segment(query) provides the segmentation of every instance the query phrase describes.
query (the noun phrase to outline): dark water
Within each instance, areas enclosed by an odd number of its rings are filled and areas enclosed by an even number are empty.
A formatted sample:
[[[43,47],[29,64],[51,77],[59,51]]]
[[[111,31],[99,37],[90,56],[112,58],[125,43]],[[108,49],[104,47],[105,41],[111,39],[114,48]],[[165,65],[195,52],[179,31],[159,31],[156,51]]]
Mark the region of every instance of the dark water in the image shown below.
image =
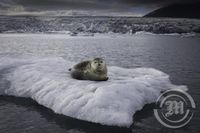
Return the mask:
[[[26,98],[20,98],[9,96],[0,96],[0,133],[67,133],[65,132],[74,133],[93,133],[112,132],[120,133],[149,132],[154,133],[161,132],[172,133],[170,132],[180,133],[196,133],[200,132],[199,122],[200,124],[200,107],[199,109],[200,98],[200,38],[196,37],[167,36],[165,35],[143,35],[145,34],[129,36],[112,36],[82,37],[67,37],[64,35],[48,35],[36,34],[38,35],[30,34],[29,35],[23,34],[1,34],[0,37],[1,42],[0,47],[0,51],[1,55],[12,55],[14,54],[24,56],[29,55],[41,57],[52,56],[58,56],[68,60],[78,61],[98,56],[103,56],[107,61],[109,65],[114,65],[128,68],[145,67],[152,67],[160,70],[170,75],[170,78],[174,84],[187,85],[189,88],[189,92],[194,99],[197,107],[194,117],[188,125],[179,129],[169,129],[161,125],[155,118],[153,112],[154,104],[148,105],[134,115],[134,124],[129,128],[124,128],[104,126],[74,119],[62,115],[58,115],[49,109],[37,104],[37,103],[30,99]],[[4,73],[3,70],[0,74],[0,80]]]

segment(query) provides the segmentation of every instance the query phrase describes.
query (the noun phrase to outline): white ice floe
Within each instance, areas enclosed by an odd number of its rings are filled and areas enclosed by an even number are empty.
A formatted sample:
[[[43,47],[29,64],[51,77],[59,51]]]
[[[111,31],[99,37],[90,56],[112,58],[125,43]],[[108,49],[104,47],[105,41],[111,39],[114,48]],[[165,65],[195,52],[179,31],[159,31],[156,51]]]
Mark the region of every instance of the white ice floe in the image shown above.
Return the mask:
[[[108,72],[109,80],[101,82],[91,81],[83,81],[72,79],[67,69],[74,64],[61,58],[49,58],[39,59],[33,58],[21,59],[2,57],[0,60],[0,72],[2,76],[0,79],[0,91],[1,95],[10,95],[22,97],[30,97],[40,104],[53,110],[54,112],[78,119],[106,125],[123,126],[129,127],[133,122],[135,112],[142,109],[145,104],[155,102],[161,91],[178,88],[187,89],[187,86],[177,86],[172,84],[169,80],[169,76],[163,72],[150,68],[143,68],[129,69],[112,66],[108,67]],[[9,82],[10,86],[3,84],[4,81]]]

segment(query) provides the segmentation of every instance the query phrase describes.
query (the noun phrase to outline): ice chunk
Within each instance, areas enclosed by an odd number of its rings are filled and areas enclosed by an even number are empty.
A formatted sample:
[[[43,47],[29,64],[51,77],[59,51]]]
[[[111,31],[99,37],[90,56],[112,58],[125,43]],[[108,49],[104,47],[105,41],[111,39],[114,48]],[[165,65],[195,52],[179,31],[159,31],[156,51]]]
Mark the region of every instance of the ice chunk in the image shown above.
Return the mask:
[[[142,109],[145,104],[155,102],[161,91],[178,88],[179,86],[173,85],[169,80],[169,76],[163,72],[150,68],[143,68],[129,69],[112,66],[108,67],[108,72],[109,80],[100,82],[94,81],[82,81],[71,78],[68,70],[73,64],[72,62],[59,58],[52,58],[36,59],[38,58],[20,59],[4,57],[0,59],[0,72],[4,71],[3,78],[10,82],[10,86],[0,88],[1,95],[10,95],[22,97],[30,97],[40,104],[53,110],[54,112],[82,120],[98,123],[105,125],[122,126],[130,126],[133,122],[133,116],[136,111]],[[0,86],[3,86],[1,81]],[[183,88],[187,88],[184,85]],[[6,74],[6,69],[8,70]]]

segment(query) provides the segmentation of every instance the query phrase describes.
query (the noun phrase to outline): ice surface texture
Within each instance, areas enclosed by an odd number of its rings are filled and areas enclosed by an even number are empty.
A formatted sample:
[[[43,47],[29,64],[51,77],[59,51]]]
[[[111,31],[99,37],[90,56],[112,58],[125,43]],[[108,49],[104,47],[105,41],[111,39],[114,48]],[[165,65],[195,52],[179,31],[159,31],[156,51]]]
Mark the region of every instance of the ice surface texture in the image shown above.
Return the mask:
[[[146,18],[124,17],[97,17],[99,16],[93,17],[40,17],[28,16],[24,17],[22,16],[18,17],[8,16],[0,16],[0,23],[1,21],[0,29],[0,33],[4,33],[8,32],[15,33],[57,33],[70,34],[75,37],[77,34],[82,33],[87,36],[87,35],[91,35],[94,33],[115,33],[126,34],[126,33],[130,34],[142,31],[160,34],[179,33],[200,33],[200,19],[191,19],[159,18]]]
[[[21,97],[29,97],[36,101],[40,104],[51,109],[56,113],[72,117],[78,119],[102,124],[103,125],[124,126],[129,127],[133,122],[135,112],[143,108],[144,104],[155,102],[161,91],[178,88],[187,89],[186,86],[177,86],[172,84],[169,80],[169,76],[163,72],[150,68],[143,68],[129,69],[112,66],[108,67],[108,72],[109,80],[101,82],[91,81],[82,81],[71,78],[68,69],[74,64],[59,57],[53,58],[45,58],[41,59],[33,58],[21,59],[6,57],[7,56],[0,58],[0,70],[1,78],[0,87],[0,95],[9,95]],[[10,85],[6,85],[7,81]]]

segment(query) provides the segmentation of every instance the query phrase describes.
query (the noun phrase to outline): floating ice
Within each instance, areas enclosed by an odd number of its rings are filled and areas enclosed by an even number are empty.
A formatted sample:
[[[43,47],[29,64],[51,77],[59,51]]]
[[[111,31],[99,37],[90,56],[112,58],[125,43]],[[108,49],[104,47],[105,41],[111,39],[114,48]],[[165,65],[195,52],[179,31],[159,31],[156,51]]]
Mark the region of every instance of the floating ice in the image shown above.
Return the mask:
[[[53,110],[54,112],[82,120],[98,123],[105,125],[124,126],[129,127],[132,123],[134,118],[133,117],[134,113],[142,108],[145,104],[155,102],[161,91],[183,87],[183,89],[188,89],[184,86],[177,86],[170,83],[168,75],[160,71],[150,68],[145,68],[129,69],[112,66],[108,68],[108,72],[109,80],[101,82],[91,81],[83,81],[72,79],[69,74],[68,69],[74,64],[61,58],[49,58],[39,59],[35,58],[19,59],[7,57],[2,57],[0,60],[0,95],[10,95],[22,97],[30,97],[40,104]],[[6,84],[8,81],[10,85]]]

